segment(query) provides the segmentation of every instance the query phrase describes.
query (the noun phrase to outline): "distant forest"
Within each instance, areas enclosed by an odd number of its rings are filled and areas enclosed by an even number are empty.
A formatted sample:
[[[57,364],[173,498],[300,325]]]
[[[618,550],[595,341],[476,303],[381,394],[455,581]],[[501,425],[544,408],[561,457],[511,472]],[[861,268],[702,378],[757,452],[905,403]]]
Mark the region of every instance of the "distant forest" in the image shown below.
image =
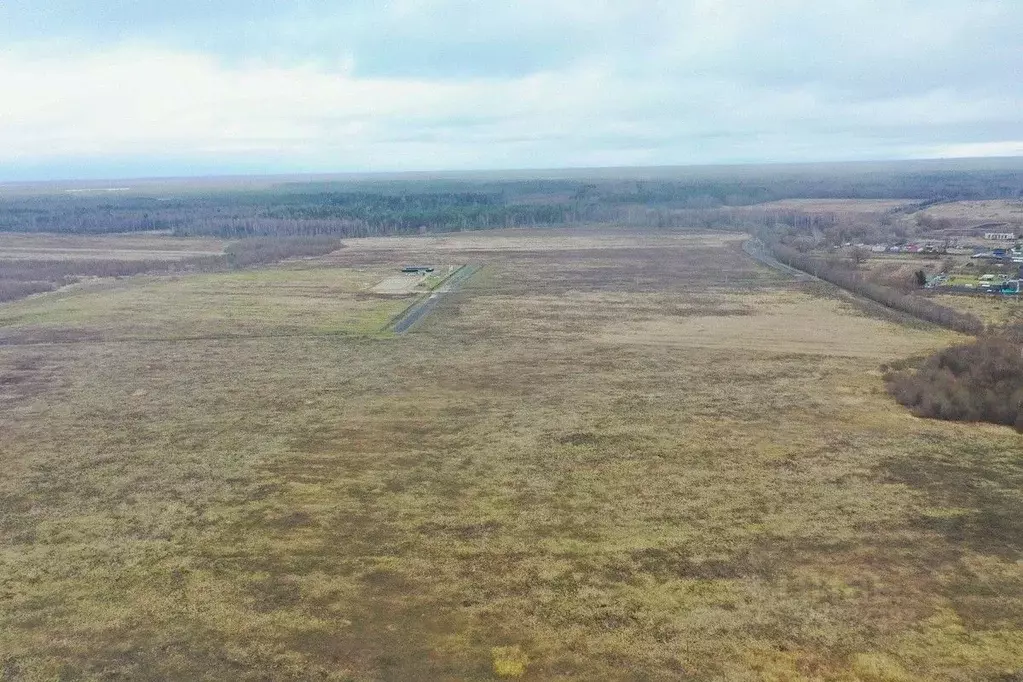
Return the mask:
[[[232,188],[138,189],[122,193],[55,193],[35,194],[0,191],[0,231],[67,233],[97,233],[165,231],[183,236],[206,235],[226,238],[316,236],[348,237],[583,223],[610,223],[665,227],[683,226],[728,227],[719,210],[787,198],[841,198],[908,199],[922,202],[1023,197],[1023,166],[987,169],[898,170],[898,166],[867,170],[819,172],[784,170],[732,173],[724,169],[686,177],[470,180],[466,179],[424,179],[317,182],[285,182],[257,189]]]

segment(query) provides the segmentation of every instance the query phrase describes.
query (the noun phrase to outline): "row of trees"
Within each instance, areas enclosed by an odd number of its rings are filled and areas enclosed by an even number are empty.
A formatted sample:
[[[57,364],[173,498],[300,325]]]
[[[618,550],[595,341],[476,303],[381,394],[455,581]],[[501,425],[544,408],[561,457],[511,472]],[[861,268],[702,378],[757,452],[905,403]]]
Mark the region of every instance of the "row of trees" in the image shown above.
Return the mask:
[[[182,236],[207,235],[223,237],[332,235],[342,237],[415,233],[423,228],[441,231],[563,224],[588,219],[588,207],[577,202],[510,202],[499,194],[460,192],[398,195],[364,192],[328,192],[313,194],[283,191],[275,192],[221,192],[209,195],[185,195],[167,200],[145,197],[103,198],[53,196],[20,198],[0,202],[0,231],[66,233],[112,233],[146,231],[171,231]]]
[[[768,242],[768,247],[774,257],[783,263],[889,307],[958,332],[974,335],[984,332],[984,324],[979,318],[936,303],[924,297],[907,293],[867,280],[859,272],[796,250],[776,242]]]
[[[337,238],[328,236],[313,236],[311,237],[273,238],[249,239],[232,243],[227,246],[224,254],[220,259],[230,267],[242,267],[279,262],[286,259],[312,257],[329,253],[341,247],[341,243]]]

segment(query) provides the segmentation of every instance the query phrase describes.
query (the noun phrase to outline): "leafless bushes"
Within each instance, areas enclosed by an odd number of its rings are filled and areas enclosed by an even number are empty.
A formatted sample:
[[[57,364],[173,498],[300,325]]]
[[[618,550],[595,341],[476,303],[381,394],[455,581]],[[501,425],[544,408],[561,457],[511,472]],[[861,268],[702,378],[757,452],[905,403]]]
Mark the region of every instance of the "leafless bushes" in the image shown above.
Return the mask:
[[[846,269],[835,263],[821,260],[776,243],[769,243],[768,248],[779,261],[894,309],[958,332],[974,335],[984,332],[984,324],[978,317],[940,305],[922,297],[909,294],[864,279],[854,270]]]
[[[13,300],[21,298],[37,293],[54,290],[58,285],[56,283],[44,281],[13,281],[0,279],[0,302]]]
[[[72,260],[40,259],[16,259],[14,260],[0,260],[0,301],[8,301],[26,297],[32,294],[50,291],[75,282],[84,277],[118,277],[156,271],[164,271],[173,266],[181,266],[180,262],[176,263],[157,260],[138,260],[76,259]]]
[[[277,238],[263,238],[249,239],[232,243],[226,248],[224,259],[230,266],[237,267],[277,262],[285,259],[316,256],[325,254],[340,248],[340,242],[336,237],[322,236],[311,236],[285,239]]]
[[[1019,431],[1023,432],[1023,350],[1019,344],[1002,337],[989,337],[967,345],[945,349],[930,357],[916,370],[906,369],[891,372],[887,378],[888,389],[895,399],[919,416],[958,421],[983,421],[1014,426]]]

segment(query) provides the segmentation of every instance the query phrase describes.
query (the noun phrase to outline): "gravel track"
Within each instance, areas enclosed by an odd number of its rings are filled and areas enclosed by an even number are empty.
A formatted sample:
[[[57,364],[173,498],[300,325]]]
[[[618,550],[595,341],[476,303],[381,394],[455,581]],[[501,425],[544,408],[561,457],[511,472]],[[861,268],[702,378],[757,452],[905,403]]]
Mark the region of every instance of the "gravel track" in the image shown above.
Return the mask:
[[[390,329],[397,334],[403,334],[414,326],[434,309],[445,295],[456,290],[477,272],[483,266],[473,265],[464,265],[452,274],[430,293],[417,301],[410,306],[390,325]]]

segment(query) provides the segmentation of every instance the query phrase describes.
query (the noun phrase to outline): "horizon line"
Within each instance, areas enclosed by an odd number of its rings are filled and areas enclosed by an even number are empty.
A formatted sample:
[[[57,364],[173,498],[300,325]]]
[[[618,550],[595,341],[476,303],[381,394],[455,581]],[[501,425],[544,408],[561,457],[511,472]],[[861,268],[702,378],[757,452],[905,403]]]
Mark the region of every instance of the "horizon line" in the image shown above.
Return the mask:
[[[586,179],[579,174],[596,170],[604,174],[617,171],[628,172],[686,170],[709,170],[791,168],[805,168],[825,166],[843,166],[894,165],[920,163],[955,164],[980,164],[1019,161],[1023,171],[1023,155],[1000,155],[996,156],[946,157],[911,157],[895,159],[864,159],[828,161],[784,161],[604,166],[552,166],[509,168],[320,171],[248,172],[230,172],[189,175],[174,174],[160,175],[114,175],[99,178],[75,177],[20,179],[0,179],[0,187],[50,186],[65,183],[85,183],[89,184],[133,182],[142,183],[203,181],[276,180],[300,179],[319,180],[362,180],[411,178],[427,176],[457,179],[469,176],[492,175],[519,175],[568,173],[575,179]],[[130,191],[132,187],[116,187],[120,191]]]

